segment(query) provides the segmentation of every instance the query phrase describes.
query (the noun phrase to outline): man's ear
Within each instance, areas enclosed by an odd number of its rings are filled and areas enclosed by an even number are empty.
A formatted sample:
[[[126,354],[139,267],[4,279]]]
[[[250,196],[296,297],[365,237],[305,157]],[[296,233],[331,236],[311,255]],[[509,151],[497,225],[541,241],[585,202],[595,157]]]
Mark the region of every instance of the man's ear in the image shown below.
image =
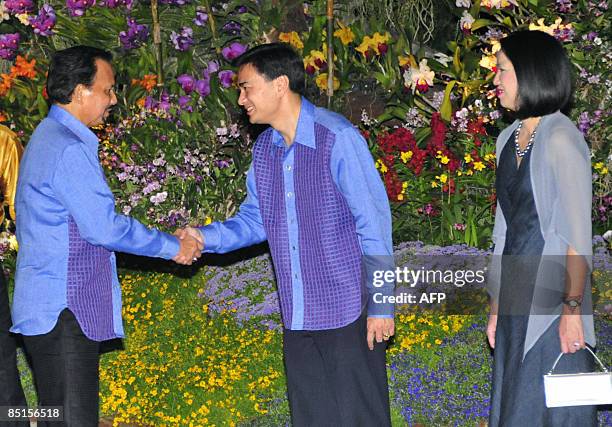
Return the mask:
[[[281,96],[285,95],[290,88],[289,87],[289,80],[287,76],[285,75],[281,75],[275,79],[275,87],[277,94]]]
[[[81,104],[82,104],[84,93],[85,86],[81,84],[77,84],[73,92],[71,101],[76,103],[80,105]]]

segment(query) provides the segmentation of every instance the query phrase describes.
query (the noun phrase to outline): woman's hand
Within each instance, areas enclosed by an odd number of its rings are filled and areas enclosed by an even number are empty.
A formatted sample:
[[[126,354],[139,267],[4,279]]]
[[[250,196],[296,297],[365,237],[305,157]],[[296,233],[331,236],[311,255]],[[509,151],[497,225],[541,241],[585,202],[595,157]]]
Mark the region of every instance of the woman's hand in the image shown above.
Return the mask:
[[[490,347],[493,349],[495,348],[495,341],[496,327],[498,314],[490,314],[489,317],[487,326],[486,331],[487,336]]]
[[[572,312],[570,308],[564,305],[562,314],[560,319],[559,332],[561,351],[564,353],[573,353],[585,347],[583,326],[579,308]]]

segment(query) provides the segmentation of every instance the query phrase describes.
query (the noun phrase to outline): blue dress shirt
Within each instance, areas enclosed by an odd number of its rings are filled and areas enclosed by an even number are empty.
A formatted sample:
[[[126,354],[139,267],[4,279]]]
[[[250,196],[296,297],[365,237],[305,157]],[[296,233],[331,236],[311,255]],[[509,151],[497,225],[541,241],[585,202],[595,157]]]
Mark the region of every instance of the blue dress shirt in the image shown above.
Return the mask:
[[[320,123],[334,133],[336,138],[332,151],[330,167],[335,184],[346,199],[356,224],[356,230],[363,255],[372,257],[386,269],[393,269],[391,216],[388,198],[383,184],[365,140],[355,127],[343,117],[326,109],[314,107],[307,99],[303,98],[293,145],[287,147],[281,134],[274,129],[274,144],[285,149],[283,164],[286,213],[290,246],[296,249],[291,251],[293,323],[285,326],[293,330],[303,330],[304,305],[302,276],[299,253],[297,213],[295,200],[300,194],[295,194],[293,177],[295,144],[301,144],[311,147],[315,147],[314,123]],[[267,240],[261,217],[253,168],[252,164],[247,174],[247,196],[235,216],[223,222],[215,222],[199,229],[204,235],[205,252],[223,253],[262,242]],[[373,304],[368,304],[368,317],[393,318],[393,307],[388,304]],[[376,291],[384,295],[393,295],[393,284],[388,284],[376,289],[369,280],[366,285],[371,296]]]
[[[67,307],[67,278],[69,243],[69,218],[73,219],[82,238],[93,245],[111,250],[169,259],[179,252],[179,243],[176,237],[148,228],[134,219],[116,213],[113,194],[107,184],[98,157],[98,139],[95,134],[71,114],[55,104],[47,116],[35,130],[26,148],[21,164],[16,195],[16,221],[19,246],[13,303],[13,332],[28,335],[46,334],[53,329],[61,311]],[[121,315],[121,291],[116,272],[115,257],[111,254],[113,329],[116,337],[124,337]]]

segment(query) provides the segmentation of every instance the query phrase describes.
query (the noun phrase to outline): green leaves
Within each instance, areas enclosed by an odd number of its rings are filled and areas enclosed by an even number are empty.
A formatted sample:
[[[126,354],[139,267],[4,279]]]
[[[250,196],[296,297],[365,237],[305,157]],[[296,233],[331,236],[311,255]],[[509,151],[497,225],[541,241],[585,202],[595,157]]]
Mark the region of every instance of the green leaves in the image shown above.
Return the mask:
[[[450,121],[452,113],[451,95],[453,89],[457,83],[456,79],[451,81],[447,83],[444,93],[444,97],[443,102],[440,108],[440,113],[442,118],[446,121]]]

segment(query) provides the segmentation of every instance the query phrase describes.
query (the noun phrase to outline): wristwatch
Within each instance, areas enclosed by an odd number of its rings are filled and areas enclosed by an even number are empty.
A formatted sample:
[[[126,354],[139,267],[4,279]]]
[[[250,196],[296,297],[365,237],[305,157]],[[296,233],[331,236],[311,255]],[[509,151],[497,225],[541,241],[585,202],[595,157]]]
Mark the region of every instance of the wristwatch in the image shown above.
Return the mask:
[[[568,306],[569,306],[571,311],[573,311],[580,307],[582,302],[582,296],[568,296],[564,297],[563,302],[563,303]]]

